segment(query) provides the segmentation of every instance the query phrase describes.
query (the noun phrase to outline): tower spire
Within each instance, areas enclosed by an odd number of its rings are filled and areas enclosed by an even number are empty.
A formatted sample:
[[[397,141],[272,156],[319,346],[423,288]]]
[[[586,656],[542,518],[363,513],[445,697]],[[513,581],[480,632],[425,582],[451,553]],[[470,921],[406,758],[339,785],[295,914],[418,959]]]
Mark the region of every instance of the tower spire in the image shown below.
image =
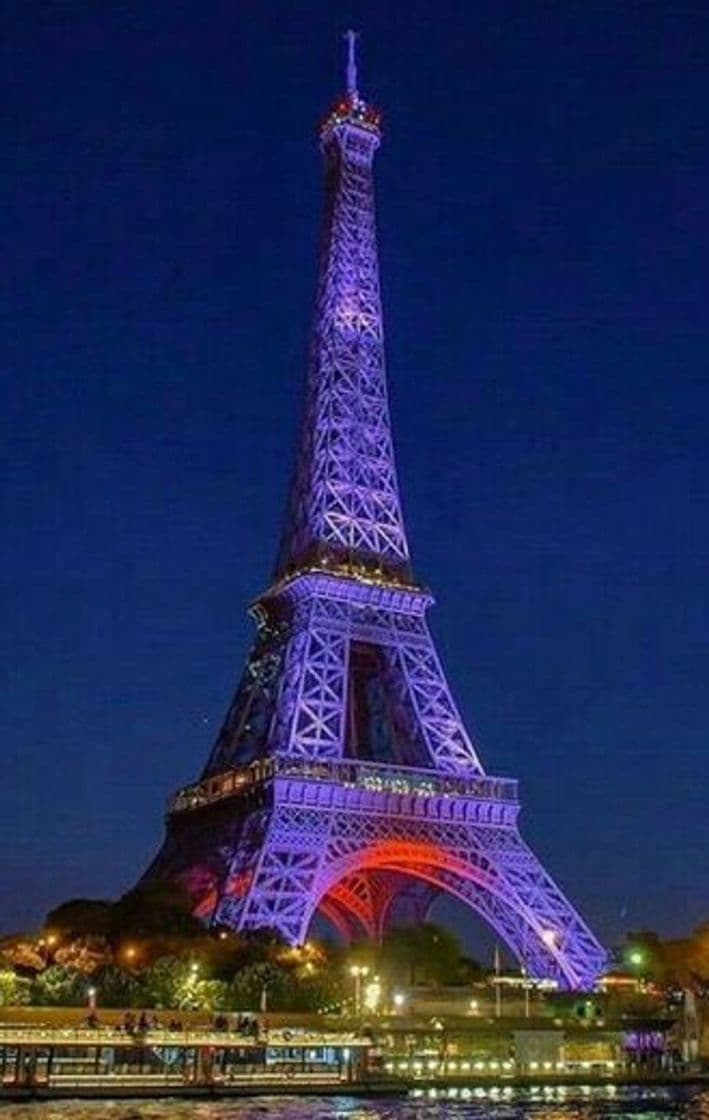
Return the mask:
[[[350,29],[344,34],[347,41],[348,53],[346,73],[346,85],[348,95],[355,97],[358,95],[357,82],[356,41],[358,37],[358,33]]]
[[[347,31],[347,95],[339,98],[319,130],[325,165],[325,204],[318,288],[310,351],[305,413],[289,508],[276,573],[280,579],[306,567],[338,568],[413,583],[394,460],[387,391],[374,203],[373,160],[381,138],[378,110],[363,101],[357,92],[356,32]]]

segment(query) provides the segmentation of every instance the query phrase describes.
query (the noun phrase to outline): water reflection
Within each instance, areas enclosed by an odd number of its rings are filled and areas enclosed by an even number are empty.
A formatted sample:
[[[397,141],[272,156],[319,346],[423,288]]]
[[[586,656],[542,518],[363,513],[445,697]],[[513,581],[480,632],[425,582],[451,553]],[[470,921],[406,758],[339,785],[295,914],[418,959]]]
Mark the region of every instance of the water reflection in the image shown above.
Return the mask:
[[[524,1089],[505,1086],[455,1087],[440,1090],[416,1087],[406,1099],[361,1100],[343,1096],[331,1099],[272,1097],[218,1101],[66,1101],[0,1105],[0,1120],[447,1120],[450,1116],[454,1120],[630,1120],[642,1116],[642,1120],[709,1120],[709,1089],[655,1087],[643,1088],[608,1086],[542,1086]]]

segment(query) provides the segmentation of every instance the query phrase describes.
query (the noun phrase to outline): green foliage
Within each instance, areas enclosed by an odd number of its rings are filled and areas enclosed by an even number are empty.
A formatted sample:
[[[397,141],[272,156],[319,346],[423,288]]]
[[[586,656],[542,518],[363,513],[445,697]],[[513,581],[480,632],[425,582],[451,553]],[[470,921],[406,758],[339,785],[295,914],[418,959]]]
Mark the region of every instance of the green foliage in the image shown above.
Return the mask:
[[[294,975],[289,976],[289,983],[285,996],[285,1003],[281,1010],[312,1013],[322,1011],[336,1013],[340,1011],[343,1001],[342,984],[337,975],[327,968],[311,976],[299,979]]]
[[[87,989],[88,985],[86,977],[80,973],[75,972],[58,965],[52,965],[36,977],[32,983],[32,1004],[43,1006],[81,1006],[87,1002]]]
[[[223,981],[203,976],[199,962],[169,957],[159,958],[143,975],[143,997],[146,1006],[163,1009],[202,1010],[212,1011],[224,1009],[228,1002],[228,985]]]
[[[141,976],[121,967],[112,964],[103,966],[96,970],[91,979],[92,985],[96,987],[99,998],[100,1005],[111,1008],[120,1008],[141,1007],[146,1004],[145,991]]]
[[[234,1009],[242,1011],[256,1011],[260,1009],[263,989],[266,989],[268,1007],[272,1010],[280,1010],[287,1001],[287,993],[291,985],[288,971],[277,965],[267,962],[246,965],[236,973],[230,985],[230,1002]]]
[[[18,976],[10,969],[2,968],[0,972],[0,1007],[13,1007],[22,1006],[31,1002],[31,981]]]

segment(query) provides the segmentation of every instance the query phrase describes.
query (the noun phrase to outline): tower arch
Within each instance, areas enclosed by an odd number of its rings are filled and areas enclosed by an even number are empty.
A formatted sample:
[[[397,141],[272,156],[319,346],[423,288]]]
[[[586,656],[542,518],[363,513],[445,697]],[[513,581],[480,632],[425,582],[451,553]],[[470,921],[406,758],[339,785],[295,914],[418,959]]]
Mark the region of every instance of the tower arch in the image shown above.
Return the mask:
[[[492,867],[466,861],[456,857],[447,847],[426,842],[383,839],[364,848],[346,853],[328,864],[318,882],[317,893],[311,898],[308,912],[304,917],[304,937],[316,911],[355,875],[388,872],[407,882],[424,884],[434,892],[446,894],[461,902],[485,922],[504,943],[516,959],[530,974],[555,977],[562,987],[583,987],[587,980],[583,954],[574,939],[578,932],[571,929],[559,930],[545,924],[540,914]],[[374,914],[374,921],[380,929],[382,914]]]

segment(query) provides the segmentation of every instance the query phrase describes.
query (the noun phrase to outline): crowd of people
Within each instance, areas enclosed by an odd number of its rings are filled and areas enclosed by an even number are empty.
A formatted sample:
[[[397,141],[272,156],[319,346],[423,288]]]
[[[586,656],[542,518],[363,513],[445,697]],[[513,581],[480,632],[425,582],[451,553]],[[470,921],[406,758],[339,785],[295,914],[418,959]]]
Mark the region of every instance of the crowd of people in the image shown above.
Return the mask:
[[[116,1032],[139,1036],[161,1030],[173,1033],[182,1032],[185,1028],[182,1020],[172,1015],[166,1022],[161,1022],[154,1012],[141,1011],[137,1017],[133,1011],[126,1011],[123,1019],[115,1028]],[[246,1013],[235,1015],[231,1023],[229,1015],[218,1013],[212,1021],[211,1028],[214,1032],[223,1033],[231,1032],[255,1038],[259,1037],[259,1024],[255,1015]],[[83,1022],[84,1026],[93,1029],[99,1029],[102,1025],[95,1009],[92,1009]]]

